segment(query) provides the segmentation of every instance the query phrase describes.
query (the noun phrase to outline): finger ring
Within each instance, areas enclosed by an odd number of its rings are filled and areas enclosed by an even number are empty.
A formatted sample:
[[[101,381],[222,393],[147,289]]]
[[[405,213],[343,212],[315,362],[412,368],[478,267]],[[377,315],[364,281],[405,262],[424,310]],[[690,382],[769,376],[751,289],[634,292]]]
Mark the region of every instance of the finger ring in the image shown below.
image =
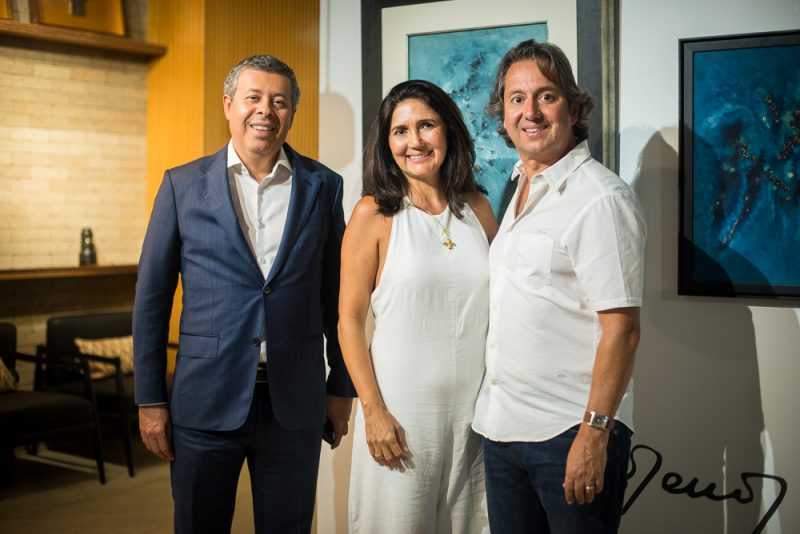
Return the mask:
[[[377,452],[372,455],[376,458],[379,459],[383,457],[383,454],[379,452]]]
[[[594,487],[592,486],[586,486],[585,489],[587,492],[591,492],[594,491]]]

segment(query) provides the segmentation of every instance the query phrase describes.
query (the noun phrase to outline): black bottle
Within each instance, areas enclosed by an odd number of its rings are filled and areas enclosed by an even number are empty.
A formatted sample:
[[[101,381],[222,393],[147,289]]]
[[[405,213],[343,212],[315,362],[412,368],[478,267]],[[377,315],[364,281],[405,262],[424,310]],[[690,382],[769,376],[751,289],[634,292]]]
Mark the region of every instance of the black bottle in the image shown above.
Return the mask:
[[[81,234],[81,248],[79,256],[79,265],[93,265],[97,263],[95,245],[94,247],[92,230],[89,228],[83,228]]]

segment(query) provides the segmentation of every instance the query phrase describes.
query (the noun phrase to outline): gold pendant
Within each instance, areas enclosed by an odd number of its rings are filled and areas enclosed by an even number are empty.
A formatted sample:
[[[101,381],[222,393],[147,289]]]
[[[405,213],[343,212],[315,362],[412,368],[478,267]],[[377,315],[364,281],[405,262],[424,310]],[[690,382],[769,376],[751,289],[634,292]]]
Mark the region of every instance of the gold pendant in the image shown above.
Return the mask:
[[[451,250],[457,245],[448,237],[443,243],[444,246],[450,250]]]

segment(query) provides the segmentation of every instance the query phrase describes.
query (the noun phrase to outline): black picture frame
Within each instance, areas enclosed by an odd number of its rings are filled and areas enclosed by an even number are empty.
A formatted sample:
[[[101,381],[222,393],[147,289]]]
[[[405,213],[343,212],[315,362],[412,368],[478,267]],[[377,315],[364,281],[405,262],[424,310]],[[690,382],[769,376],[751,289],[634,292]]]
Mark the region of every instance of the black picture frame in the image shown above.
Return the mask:
[[[680,218],[678,262],[678,293],[682,295],[784,299],[800,299],[800,145],[800,76],[796,67],[800,64],[800,30],[681,39],[679,43],[680,71],[679,185]]]
[[[593,156],[615,172],[618,167],[617,96],[616,82],[618,78],[617,65],[617,0],[576,0],[576,25],[578,40],[578,66],[576,74],[578,83],[593,95],[597,107],[590,117],[590,128],[589,147]],[[382,30],[381,9],[444,1],[440,0],[362,0],[361,10],[362,64],[362,121],[363,143],[367,142],[369,129],[382,100]]]

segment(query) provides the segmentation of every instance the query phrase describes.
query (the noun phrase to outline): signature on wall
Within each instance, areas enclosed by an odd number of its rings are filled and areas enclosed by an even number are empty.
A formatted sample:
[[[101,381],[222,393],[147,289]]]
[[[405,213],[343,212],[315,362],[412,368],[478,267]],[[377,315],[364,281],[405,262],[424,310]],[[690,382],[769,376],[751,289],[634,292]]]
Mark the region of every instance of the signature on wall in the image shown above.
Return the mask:
[[[726,494],[716,494],[717,484],[712,482],[700,489],[700,482],[695,476],[686,483],[680,474],[673,472],[667,472],[661,478],[661,488],[668,493],[675,495],[685,494],[688,498],[697,499],[703,498],[716,502],[729,500],[743,505],[752,503],[755,499],[755,493],[750,481],[769,480],[775,481],[779,486],[779,491],[776,497],[753,530],[753,534],[761,533],[780,505],[787,492],[788,485],[786,480],[778,476],[761,473],[743,472],[740,476],[743,488],[738,488]],[[628,479],[632,478],[637,472],[637,467],[635,455],[640,450],[648,451],[653,454],[653,464],[641,482],[633,491],[623,507],[623,514],[628,510],[659,473],[663,462],[663,455],[656,450],[646,445],[639,444],[633,447],[630,454],[631,464]]]

